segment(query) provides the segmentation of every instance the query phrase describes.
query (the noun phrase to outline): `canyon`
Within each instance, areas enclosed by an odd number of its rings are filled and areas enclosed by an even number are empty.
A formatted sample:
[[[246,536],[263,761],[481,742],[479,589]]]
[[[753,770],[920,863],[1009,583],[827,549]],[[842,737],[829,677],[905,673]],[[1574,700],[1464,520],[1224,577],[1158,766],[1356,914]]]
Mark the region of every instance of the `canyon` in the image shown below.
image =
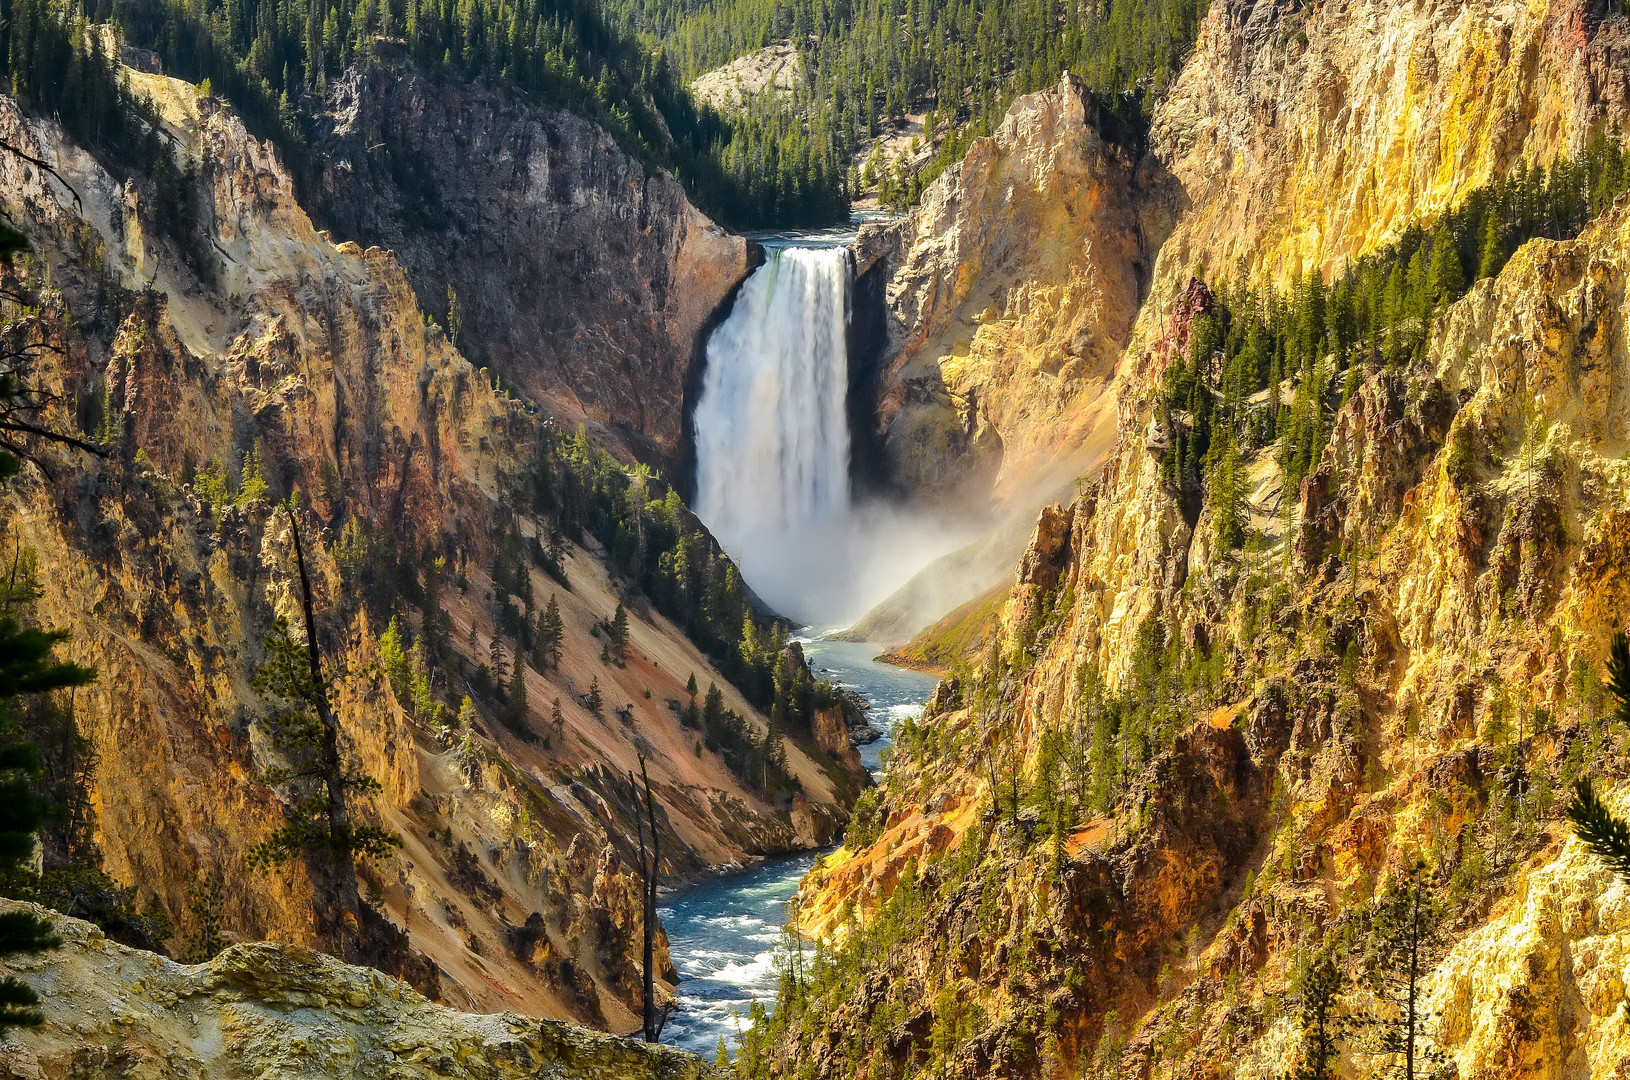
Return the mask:
[[[1361,955],[1367,902],[1419,854],[1454,892],[1448,950],[1427,978],[1432,1037],[1461,1076],[1612,1075],[1625,1061],[1612,979],[1618,887],[1578,846],[1560,812],[1583,759],[1621,776],[1621,732],[1608,730],[1588,689],[1626,604],[1623,199],[1574,239],[1534,240],[1433,318],[1413,359],[1367,362],[1330,420],[1328,449],[1317,468],[1280,497],[1280,464],[1266,450],[1244,460],[1249,540],[1241,552],[1220,544],[1213,502],[1197,503],[1162,470],[1161,395],[1204,319],[1225,318],[1218,283],[1291,286],[1381,249],[1516,168],[1545,165],[1624,123],[1621,25],[1586,6],[1327,4],[1312,8],[1215,2],[1184,70],[1155,111],[1150,154],[1176,193],[1145,293],[1104,376],[1114,431],[1077,494],[1041,510],[983,644],[961,661],[891,764],[876,831],[817,864],[798,903],[807,931],[865,952],[865,977],[835,974],[780,1006],[798,1014],[754,1051],[770,1059],[752,1075],[852,1075],[857,1062],[874,1074],[1283,1076],[1298,1065],[1297,981],[1310,955],[1332,942]],[[1107,736],[1093,724],[1163,692],[1178,695],[1170,730],[1109,803],[1062,829],[1047,818],[1069,776],[1098,774],[1060,762]],[[1355,1034],[1334,1064],[1340,1075],[1369,1075],[1387,1060]],[[941,271],[926,295],[958,297],[966,278]],[[1048,101],[1045,93],[1014,105],[1002,133]],[[1344,1007],[1359,1015],[1378,1006],[1356,982]],[[931,345],[923,371],[964,371]],[[981,404],[1002,382],[970,382]],[[987,415],[1006,445],[998,397]],[[963,168],[1002,149],[1001,133]],[[1520,775],[1544,793],[1513,796]],[[964,243],[963,221],[939,241]],[[983,192],[977,170],[960,198]],[[1002,206],[1029,188],[1003,186]]]
[[[53,349],[36,370],[65,429],[108,432],[107,460],[55,448],[4,488],[13,560],[38,567],[32,618],[73,631],[64,653],[100,672],[72,709],[97,762],[89,797],[102,867],[170,921],[172,953],[213,918],[227,947],[184,965],[111,942],[91,924],[55,917],[64,947],[7,967],[47,989],[47,1026],[13,1033],[0,1075],[410,1075],[711,1076],[713,1066],[552,1021],[637,1028],[642,828],[634,774],[649,765],[668,882],[826,847],[800,888],[785,946],[771,1014],[742,1032],[731,1068],[737,1077],[1282,1077],[1303,1062],[1308,971],[1315,956],[1337,956],[1344,1016],[1386,1015],[1367,972],[1379,898],[1418,866],[1443,899],[1440,936],[1420,983],[1430,1042],[1460,1077],[1607,1077],[1627,1066],[1624,883],[1576,840],[1565,812],[1574,781],[1594,774],[1617,812],[1630,810],[1630,763],[1599,673],[1630,603],[1630,200],[1622,174],[1584,228],[1532,233],[1379,338],[1345,349],[1335,319],[1306,329],[1308,357],[1227,406],[1268,418],[1194,463],[1181,455],[1223,401],[1249,307],[1285,314],[1396,249],[1422,255],[1466,208],[1539,197],[1528,178],[1621,138],[1630,107],[1630,21],[1588,0],[1213,2],[1143,132],[1075,73],[1020,96],[900,215],[834,240],[731,235],[596,123],[484,82],[437,83],[388,41],[301,107],[317,172],[303,182],[220,99],[127,51],[121,73],[193,171],[191,224],[161,225],[152,179],[76,144],[60,125],[1,100],[0,198],[33,247],[11,270]],[[362,871],[368,900],[421,958],[415,988],[313,951],[311,882],[243,868],[244,854],[281,821],[255,672],[277,618],[299,619],[294,520],[307,538],[347,751],[382,785],[369,813],[404,843]],[[872,605],[845,633],[944,676],[920,714],[903,713],[874,787],[856,749],[867,723],[772,616],[832,627]],[[391,648],[401,637],[443,639],[441,713],[392,683]],[[732,106],[802,76],[775,46],[703,87]],[[629,525],[561,534],[568,508],[613,475]],[[1378,1076],[1389,1058],[1354,1025],[1328,1074]],[[666,603],[668,572],[701,611],[742,606],[740,644]],[[857,584],[881,554],[845,543],[873,532],[911,557],[885,588]],[[550,595],[566,628],[555,665],[522,644]],[[1298,461],[1291,422],[1314,385],[1315,453]],[[729,738],[695,720],[709,686],[741,726]],[[677,546],[643,570],[646,529],[678,531]],[[665,1001],[678,980],[660,929],[654,956]],[[861,512],[878,504],[910,525],[886,534]],[[686,593],[685,561],[706,565],[705,587]]]
[[[515,1009],[627,1031],[636,1024],[641,909],[633,867],[636,758],[647,759],[661,811],[663,872],[672,878],[831,841],[860,775],[842,722],[785,744],[794,795],[763,795],[678,722],[688,680],[720,687],[724,706],[763,732],[769,721],[684,631],[617,580],[595,538],[561,539],[555,574],[520,553],[519,583],[492,580],[506,547],[541,550],[552,528],[532,491],[539,456],[581,420],[602,429],[637,395],[654,417],[606,439],[626,459],[677,449],[689,350],[710,309],[746,271],[744,242],[711,226],[663,176],[649,180],[594,127],[561,112],[518,117],[508,145],[490,151],[536,179],[532,215],[629,237],[604,266],[660,293],[679,275],[695,289],[660,301],[637,295],[666,372],[635,372],[597,350],[600,374],[573,369],[574,399],[558,399],[560,373],[530,357],[568,362],[595,334],[593,319],[626,322],[613,306],[528,309],[588,321],[539,335],[579,345],[506,355],[474,298],[462,330],[502,368],[475,367],[422,308],[411,267],[433,267],[468,298],[524,294],[455,275],[497,262],[395,254],[317,230],[272,147],[250,136],[225,103],[188,83],[128,66],[121,77],[156,110],[168,138],[193,166],[196,229],[160,230],[142,174],[115,175],[53,125],[4,104],[3,139],[54,173],[12,154],[0,167],[0,195],[34,247],[14,277],[37,301],[51,351],[35,375],[57,400],[56,422],[75,428],[94,407],[114,449],[106,461],[69,451],[7,487],[11,556],[40,567],[32,618],[72,632],[72,659],[96,667],[99,679],[74,699],[74,715],[95,765],[88,795],[102,867],[183,937],[209,918],[231,939],[311,943],[313,893],[302,875],[250,871],[246,853],[282,820],[281,804],[260,777],[274,758],[259,720],[271,707],[254,683],[262,642],[280,616],[300,622],[290,521],[277,499],[298,492],[324,642],[336,670],[335,707],[349,752],[382,786],[374,812],[405,846],[365,869],[364,890],[440,974],[423,988],[464,1009]],[[382,621],[365,597],[406,575],[423,608],[402,607],[405,626],[423,634],[430,610],[447,642],[446,671],[514,673],[526,681],[531,708],[516,721],[495,698],[435,709],[409,702],[384,672]],[[526,620],[554,596],[565,625],[559,661],[522,663],[511,613],[523,593]],[[622,600],[631,608],[626,661],[608,660],[605,628]],[[506,381],[560,407],[550,414],[506,391]],[[475,250],[504,240],[468,222]],[[348,197],[330,176],[323,197]],[[548,273],[577,273],[547,256]],[[423,90],[407,75],[396,91]]]

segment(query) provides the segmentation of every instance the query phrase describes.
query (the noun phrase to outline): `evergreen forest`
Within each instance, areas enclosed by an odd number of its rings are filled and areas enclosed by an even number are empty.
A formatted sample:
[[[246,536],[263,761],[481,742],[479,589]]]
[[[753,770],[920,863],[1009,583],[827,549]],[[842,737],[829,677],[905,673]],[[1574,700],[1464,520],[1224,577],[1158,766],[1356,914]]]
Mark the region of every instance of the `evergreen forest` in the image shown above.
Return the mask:
[[[1205,0],[1112,0],[1102,4],[1075,0],[953,0],[939,5],[917,0],[722,0],[707,4],[657,0],[608,0],[608,12],[665,51],[685,81],[777,41],[791,40],[800,55],[803,79],[789,98],[750,100],[746,112],[761,126],[787,114],[802,118],[813,146],[845,157],[861,153],[889,121],[924,112],[924,140],[936,149],[920,169],[869,158],[849,187],[879,185],[882,202],[896,210],[913,205],[926,184],[963,156],[973,139],[992,131],[1016,96],[1049,87],[1067,70],[1076,74],[1096,97],[1107,135],[1137,154],[1142,147],[1150,111],[1174,79],[1197,34],[1207,7]]]

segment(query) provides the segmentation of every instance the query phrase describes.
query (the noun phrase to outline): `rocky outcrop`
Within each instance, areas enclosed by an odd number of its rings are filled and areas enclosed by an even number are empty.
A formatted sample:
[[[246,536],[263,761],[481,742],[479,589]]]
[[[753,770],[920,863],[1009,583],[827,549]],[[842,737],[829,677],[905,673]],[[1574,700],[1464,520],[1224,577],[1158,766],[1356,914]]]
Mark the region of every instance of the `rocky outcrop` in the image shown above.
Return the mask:
[[[792,41],[780,41],[735,59],[698,77],[690,83],[689,89],[696,100],[720,110],[738,108],[747,100],[756,100],[768,90],[778,97],[790,95],[803,76],[802,58]]]
[[[831,704],[816,706],[812,723],[816,744],[842,762],[858,776],[864,773],[855,747],[876,741],[882,734],[870,723],[867,706],[863,697],[851,690],[837,689]]]
[[[462,353],[493,369],[570,426],[583,419],[627,453],[669,465],[680,447],[685,386],[712,314],[750,270],[747,242],[720,229],[692,206],[675,179],[628,156],[605,130],[571,112],[536,105],[500,88],[431,81],[388,53],[332,82],[321,114],[310,121],[313,149],[322,169],[313,212],[341,238],[391,249],[429,312],[444,322]]]
[[[1182,185],[1188,208],[1161,252],[1162,279],[1174,281],[1200,264],[1219,274],[1288,281],[1294,273],[1333,272],[1346,258],[1374,250],[1411,223],[1430,219],[1522,161],[1541,165],[1628,117],[1630,92],[1623,73],[1624,28],[1593,5],[1573,0],[1537,4],[1484,0],[1457,8],[1366,0],[1320,4],[1228,0],[1210,6],[1193,56],[1155,112],[1155,153]]]
[[[869,723],[865,699],[856,692],[824,683],[819,686],[812,686],[809,668],[800,643],[794,641],[785,646],[781,658],[781,684],[789,687],[808,686],[815,697],[811,707],[808,734],[819,749],[831,757],[851,780],[863,786],[870,781],[855,747],[880,738],[880,733]]]
[[[1456,944],[1429,977],[1426,1005],[1440,1020],[1440,1035],[1462,1077],[1558,1077],[1570,1075],[1611,1076],[1630,1068],[1630,1025],[1624,1024],[1624,973],[1630,957],[1630,896],[1621,880],[1571,838],[1556,856],[1535,869],[1513,894],[1506,910]],[[1623,815],[1626,801],[1622,794],[1609,802]]]
[[[1107,138],[1095,105],[1075,79],[1067,75],[1055,88],[1019,99],[993,135],[975,141],[964,159],[929,186],[917,208],[901,221],[864,227],[855,245],[857,273],[885,272],[888,341],[876,412],[891,481],[914,493],[1014,496],[1052,476],[1075,475],[1111,427],[1113,398],[1105,394],[1133,326],[1174,197],[1157,166],[1141,164]]]
[[[606,1080],[706,1080],[714,1071],[690,1054],[513,1013],[471,1015],[433,1004],[400,982],[299,946],[255,944],[233,946],[207,963],[188,967],[110,942],[93,925],[55,916],[62,947],[0,970],[24,979],[43,996],[44,1025],[11,1032],[0,1053],[0,1078],[7,1080],[64,1080],[91,1075],[132,1080],[157,1075],[311,1078],[496,1080],[527,1077],[594,1077]]]

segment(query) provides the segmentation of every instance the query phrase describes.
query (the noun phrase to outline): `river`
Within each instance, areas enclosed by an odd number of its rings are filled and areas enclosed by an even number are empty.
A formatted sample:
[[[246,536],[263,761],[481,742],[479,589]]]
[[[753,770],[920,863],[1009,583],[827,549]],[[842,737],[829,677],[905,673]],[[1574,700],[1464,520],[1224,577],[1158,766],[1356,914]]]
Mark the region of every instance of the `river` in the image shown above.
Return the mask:
[[[708,880],[674,896],[658,913],[669,936],[671,957],[680,975],[678,1011],[670,1018],[662,1040],[711,1058],[722,1036],[733,1050],[740,1024],[753,1000],[771,1001],[775,993],[774,951],[788,917],[788,904],[802,878],[819,856],[816,852],[769,860],[748,870]],[[817,640],[804,643],[804,652],[814,673],[857,691],[866,699],[873,724],[883,732],[883,737],[861,749],[862,760],[874,775],[880,775],[882,755],[895,724],[919,711],[937,681],[928,675],[876,662],[877,645]]]

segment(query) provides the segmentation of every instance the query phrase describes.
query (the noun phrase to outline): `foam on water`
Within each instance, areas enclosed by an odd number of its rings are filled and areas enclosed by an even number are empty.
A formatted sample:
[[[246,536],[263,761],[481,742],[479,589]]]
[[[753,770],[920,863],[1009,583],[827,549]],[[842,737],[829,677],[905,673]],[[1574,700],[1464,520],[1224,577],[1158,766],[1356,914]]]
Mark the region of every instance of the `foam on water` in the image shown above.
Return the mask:
[[[696,490],[693,508],[736,562],[747,584],[779,614],[808,623],[833,625],[854,620],[933,559],[965,543],[977,529],[965,515],[945,516],[906,509],[891,500],[856,501],[851,495],[848,417],[851,262],[848,250],[832,238],[809,237],[803,247],[767,242],[765,262],[745,281],[727,317],[708,339],[700,393],[693,415]]]

